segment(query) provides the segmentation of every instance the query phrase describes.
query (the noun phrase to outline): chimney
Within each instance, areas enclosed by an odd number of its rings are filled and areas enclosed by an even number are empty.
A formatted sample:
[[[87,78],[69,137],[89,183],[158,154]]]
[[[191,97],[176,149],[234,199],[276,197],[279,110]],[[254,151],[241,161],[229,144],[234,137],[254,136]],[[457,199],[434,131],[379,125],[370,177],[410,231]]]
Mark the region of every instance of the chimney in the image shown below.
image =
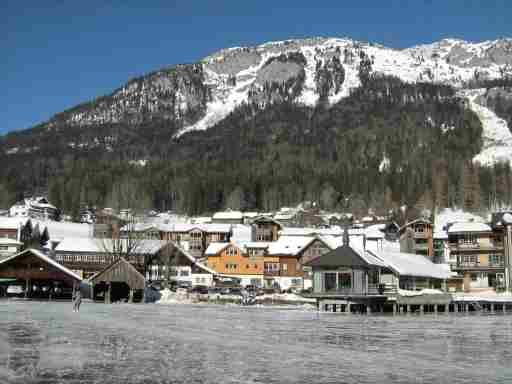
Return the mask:
[[[343,237],[343,245],[345,246],[349,246],[349,239],[348,226],[346,225],[344,230]]]

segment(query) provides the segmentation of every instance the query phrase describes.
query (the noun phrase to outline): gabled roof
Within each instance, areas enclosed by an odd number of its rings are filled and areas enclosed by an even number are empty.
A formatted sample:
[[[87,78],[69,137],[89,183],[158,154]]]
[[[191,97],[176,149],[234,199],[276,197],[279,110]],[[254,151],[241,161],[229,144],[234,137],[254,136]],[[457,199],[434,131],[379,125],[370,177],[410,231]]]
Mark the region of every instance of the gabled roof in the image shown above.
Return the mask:
[[[470,232],[474,233],[485,232],[491,232],[492,230],[490,226],[484,223],[476,222],[459,222],[451,225],[448,229],[448,234],[459,233]]]
[[[129,244],[130,241],[135,241],[136,245],[132,247],[130,246],[133,249],[132,254],[155,254],[170,242],[159,240],[145,240],[147,239],[137,240],[122,239],[116,240],[111,239],[89,238],[66,238],[58,244],[55,250],[60,253],[69,252],[98,253],[116,253],[112,250],[116,247],[114,246],[125,243],[125,249]]]
[[[360,252],[349,246],[344,245],[314,259],[306,263],[307,266],[316,267],[332,268],[343,267],[357,267],[362,268],[379,267],[384,266],[382,262],[372,257],[365,257]]]
[[[217,255],[223,250],[233,244],[226,242],[214,242],[210,243],[206,250],[204,254],[207,256],[213,256]]]
[[[367,252],[382,260],[389,268],[399,275],[404,276],[410,276],[432,278],[445,279],[451,276],[451,272],[447,271],[441,264],[435,264],[422,255],[390,251],[388,250],[378,251],[372,250]]]
[[[215,220],[219,220],[233,219],[240,220],[244,217],[243,216],[242,212],[238,211],[225,211],[221,212],[218,212],[213,215],[212,219]]]
[[[128,232],[132,231],[137,232],[143,232],[151,230],[157,230],[158,232],[158,225],[155,223],[135,223],[131,224],[128,224],[124,226],[119,230],[122,232]]]
[[[287,256],[296,256],[312,243],[317,240],[323,243],[326,247],[331,248],[330,244],[326,241],[320,237],[302,236],[281,236],[277,241],[269,243],[268,254],[272,256],[276,256],[280,255]]]
[[[179,246],[177,244],[173,243],[176,248],[188,259],[190,260],[192,264],[205,271],[208,273],[215,275],[218,275],[218,272],[208,267],[200,262],[193,256],[190,253]]]
[[[104,269],[91,276],[88,280],[91,282],[95,282],[106,281],[110,282],[117,281],[115,282],[123,281],[127,283],[130,288],[135,289],[145,289],[145,278],[136,268],[123,258],[120,257]],[[111,272],[116,269],[115,273]]]
[[[35,249],[27,249],[23,251],[14,255],[8,257],[0,261],[0,267],[13,260],[21,257],[29,253],[33,254],[35,256],[48,264],[49,264],[58,269],[72,278],[79,281],[82,281],[82,278],[70,270],[54,260],[49,257],[40,251]]]
[[[430,220],[422,218],[418,218],[418,219],[413,220],[404,224],[399,230],[401,232],[406,228],[412,225],[417,224],[421,224],[432,225],[432,223]]]

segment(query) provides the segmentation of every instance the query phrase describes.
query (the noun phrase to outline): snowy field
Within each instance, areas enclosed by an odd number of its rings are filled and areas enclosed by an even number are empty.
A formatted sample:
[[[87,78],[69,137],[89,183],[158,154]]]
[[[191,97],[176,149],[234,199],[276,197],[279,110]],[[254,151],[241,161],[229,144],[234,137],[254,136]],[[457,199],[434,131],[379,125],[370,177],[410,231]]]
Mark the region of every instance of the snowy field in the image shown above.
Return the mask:
[[[109,305],[85,303],[80,314],[72,313],[70,303],[18,302],[0,301],[0,383],[7,383],[290,383],[508,383],[512,382],[511,352],[512,324],[510,315],[483,315],[369,316],[330,314],[310,311],[211,305]]]

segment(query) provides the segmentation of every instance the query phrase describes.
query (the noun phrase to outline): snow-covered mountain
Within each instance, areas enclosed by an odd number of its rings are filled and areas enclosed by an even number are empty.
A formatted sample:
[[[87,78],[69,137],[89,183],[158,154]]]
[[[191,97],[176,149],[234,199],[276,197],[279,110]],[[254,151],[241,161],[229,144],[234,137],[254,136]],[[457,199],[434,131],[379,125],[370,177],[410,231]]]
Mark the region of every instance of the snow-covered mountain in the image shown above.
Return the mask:
[[[243,47],[224,49],[205,58],[198,63],[167,68],[130,81],[110,95],[76,107],[56,116],[46,124],[48,131],[62,124],[83,127],[101,124],[139,124],[144,121],[157,119],[171,122],[169,136],[177,138],[187,132],[205,130],[219,122],[244,103],[255,103],[263,107],[268,104],[289,101],[310,106],[320,103],[331,105],[348,96],[353,89],[361,85],[361,71],[395,76],[406,82],[430,82],[448,84],[460,90],[460,95],[469,98],[470,107],[481,117],[484,125],[485,148],[474,160],[487,164],[496,160],[512,158],[511,137],[505,122],[497,117],[493,111],[475,102],[477,93],[463,90],[470,81],[477,79],[495,79],[512,73],[512,39],[502,39],[477,43],[454,39],[447,39],[406,49],[395,49],[345,38],[312,38],[265,43],[255,47]],[[107,140],[109,146],[115,144],[116,136],[88,138],[89,142],[77,140],[67,144],[72,148],[92,147]],[[16,148],[5,148],[6,154]],[[500,152],[494,154],[496,147]]]

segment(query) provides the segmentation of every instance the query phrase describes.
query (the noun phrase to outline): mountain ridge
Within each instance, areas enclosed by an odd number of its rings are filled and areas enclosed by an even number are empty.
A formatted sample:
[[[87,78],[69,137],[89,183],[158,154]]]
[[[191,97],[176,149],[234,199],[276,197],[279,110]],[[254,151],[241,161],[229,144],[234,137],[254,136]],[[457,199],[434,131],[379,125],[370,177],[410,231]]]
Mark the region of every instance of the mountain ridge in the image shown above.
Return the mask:
[[[130,80],[109,94],[76,106],[31,129],[14,132],[0,138],[0,159],[8,164],[0,173],[0,202],[3,183],[7,191],[3,200],[10,200],[22,190],[50,190],[52,199],[66,209],[75,209],[84,200],[96,204],[126,200],[137,193],[144,197],[144,203],[196,212],[220,208],[243,199],[246,208],[271,209],[279,205],[323,198],[332,205],[348,196],[356,196],[360,204],[391,206],[396,203],[435,201],[440,204],[467,204],[478,206],[475,189],[481,173],[491,180],[507,177],[507,169],[491,167],[512,157],[512,141],[506,131],[512,118],[507,89],[491,92],[490,88],[506,84],[511,85],[512,42],[508,39],[474,43],[451,39],[404,49],[387,48],[382,45],[342,38],[313,38],[264,43],[254,47],[239,47],[220,50],[195,63],[163,68]],[[489,185],[481,181],[479,188],[489,206]],[[440,169],[441,177],[428,168],[435,165]],[[293,185],[295,190],[279,194],[288,185]],[[498,196],[508,196],[501,187]],[[473,185],[466,195],[460,191]]]

